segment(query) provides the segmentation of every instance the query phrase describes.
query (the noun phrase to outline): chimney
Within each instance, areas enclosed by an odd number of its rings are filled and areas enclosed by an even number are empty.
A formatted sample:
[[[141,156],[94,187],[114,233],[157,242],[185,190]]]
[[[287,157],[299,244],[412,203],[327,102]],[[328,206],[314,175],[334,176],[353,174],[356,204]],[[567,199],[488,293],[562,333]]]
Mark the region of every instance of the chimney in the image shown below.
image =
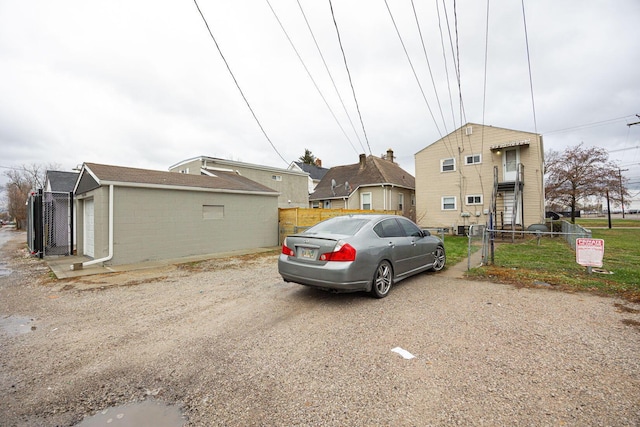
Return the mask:
[[[366,165],[366,154],[360,154],[359,157],[359,164],[360,169],[364,169],[364,168]]]
[[[322,168],[322,163],[321,159],[317,158],[316,157],[315,164],[318,168]]]
[[[394,163],[394,154],[392,149],[390,147],[387,151],[386,158],[386,160],[391,161],[389,162]]]

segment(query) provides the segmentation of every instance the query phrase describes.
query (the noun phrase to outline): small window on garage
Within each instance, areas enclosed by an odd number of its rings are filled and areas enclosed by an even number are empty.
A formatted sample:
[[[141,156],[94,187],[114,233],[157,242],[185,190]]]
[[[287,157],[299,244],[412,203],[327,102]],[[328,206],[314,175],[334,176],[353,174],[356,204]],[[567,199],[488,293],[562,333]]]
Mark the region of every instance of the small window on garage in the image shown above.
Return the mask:
[[[280,175],[272,175],[272,179],[279,182],[282,181],[282,176]]]
[[[441,200],[442,202],[441,207],[442,205],[442,210],[456,210],[456,197],[454,196],[443,196]]]
[[[224,205],[203,205],[203,219],[207,220],[224,219]]]

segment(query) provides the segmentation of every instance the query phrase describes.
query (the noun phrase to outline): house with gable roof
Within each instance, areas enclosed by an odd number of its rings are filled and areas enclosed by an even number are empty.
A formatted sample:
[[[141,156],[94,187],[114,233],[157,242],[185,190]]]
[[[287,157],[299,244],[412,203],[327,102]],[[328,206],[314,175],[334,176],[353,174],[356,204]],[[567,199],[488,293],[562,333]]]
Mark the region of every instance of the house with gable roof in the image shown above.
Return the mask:
[[[308,207],[308,184],[309,174],[303,171],[279,168],[211,157],[205,156],[200,156],[184,160],[169,167],[170,171],[184,174],[203,175],[214,175],[220,171],[232,172],[268,187],[278,192],[278,208]]]
[[[314,208],[334,209],[391,210],[400,211],[406,218],[415,219],[415,178],[396,163],[394,157],[393,150],[389,149],[384,158],[371,155],[360,154],[358,163],[334,167],[329,169],[317,186],[314,193],[310,195],[310,206]]]
[[[91,163],[84,163],[74,188],[77,204],[77,254],[88,258],[81,266],[126,264],[273,246],[278,245],[278,192],[270,188],[230,171],[216,171],[207,176],[124,167]]]
[[[318,184],[322,179],[329,169],[322,167],[322,163],[320,159],[316,159],[315,164],[310,164],[299,161],[293,162],[290,165],[288,169],[307,173],[309,176],[308,180],[308,184],[309,194],[313,193],[315,189]]]

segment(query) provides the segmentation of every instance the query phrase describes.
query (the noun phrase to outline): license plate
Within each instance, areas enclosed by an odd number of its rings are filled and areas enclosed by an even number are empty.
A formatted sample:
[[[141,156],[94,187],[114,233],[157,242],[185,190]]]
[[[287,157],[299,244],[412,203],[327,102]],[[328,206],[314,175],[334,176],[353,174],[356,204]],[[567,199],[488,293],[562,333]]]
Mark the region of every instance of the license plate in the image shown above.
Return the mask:
[[[304,248],[300,248],[299,257],[302,258],[311,259],[315,259],[315,251],[314,249]]]

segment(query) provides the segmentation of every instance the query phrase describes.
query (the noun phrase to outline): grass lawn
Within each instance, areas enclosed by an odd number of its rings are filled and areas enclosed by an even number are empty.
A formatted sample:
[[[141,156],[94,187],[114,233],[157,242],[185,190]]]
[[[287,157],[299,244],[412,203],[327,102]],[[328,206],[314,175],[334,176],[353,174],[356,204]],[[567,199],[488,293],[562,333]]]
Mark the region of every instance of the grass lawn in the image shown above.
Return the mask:
[[[591,273],[587,275],[587,268],[576,263],[575,253],[563,238],[542,238],[539,246],[536,239],[525,239],[521,242],[511,243],[498,243],[495,252],[495,264],[474,269],[468,272],[468,277],[526,286],[543,286],[572,291],[588,291],[600,294],[614,295],[626,298],[632,301],[640,302],[640,242],[640,221],[635,221],[637,226],[629,230],[615,227],[632,227],[624,220],[615,220],[612,229],[604,229],[592,228],[592,237],[605,240],[605,249],[602,269],[612,272],[612,274]],[[599,227],[595,223],[601,219],[577,221],[586,228]]]

